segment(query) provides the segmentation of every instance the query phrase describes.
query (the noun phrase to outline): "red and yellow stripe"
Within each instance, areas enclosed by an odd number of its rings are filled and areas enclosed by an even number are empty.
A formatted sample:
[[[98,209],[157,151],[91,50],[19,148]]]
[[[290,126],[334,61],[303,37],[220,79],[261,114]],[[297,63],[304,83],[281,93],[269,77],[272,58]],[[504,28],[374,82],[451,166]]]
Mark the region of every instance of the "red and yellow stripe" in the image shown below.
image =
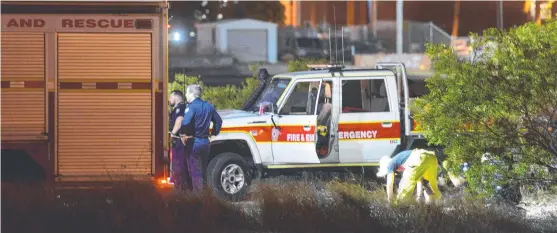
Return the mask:
[[[351,135],[350,132],[361,132],[376,131],[373,138],[363,136],[358,138],[346,138],[344,137],[338,139],[342,141],[347,140],[383,140],[396,138],[400,138],[400,122],[392,122],[392,126],[388,128],[383,127],[381,122],[371,122],[367,123],[340,123],[338,127],[338,134],[346,134]],[[257,126],[225,127],[221,129],[221,133],[224,132],[233,133],[235,132],[249,134],[258,143],[265,143],[272,142],[272,135],[273,125],[259,125]],[[281,129],[280,134],[275,142],[283,142],[294,143],[305,142],[303,141],[293,141],[288,139],[288,134],[301,134],[299,135],[315,134],[316,126],[311,126],[309,130],[304,130],[303,125],[281,125],[280,128]]]

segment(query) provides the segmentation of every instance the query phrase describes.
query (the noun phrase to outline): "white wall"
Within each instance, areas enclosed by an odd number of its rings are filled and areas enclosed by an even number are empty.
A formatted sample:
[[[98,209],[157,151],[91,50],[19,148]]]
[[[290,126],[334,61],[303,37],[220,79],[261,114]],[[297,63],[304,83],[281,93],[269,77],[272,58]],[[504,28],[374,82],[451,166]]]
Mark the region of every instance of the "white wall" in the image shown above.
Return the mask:
[[[197,52],[199,53],[203,53],[203,51],[209,48],[213,48],[212,35],[212,28],[214,27],[198,27],[197,30]]]
[[[267,51],[268,55],[267,62],[272,64],[276,63],[278,58],[277,51],[277,24],[247,19],[244,20],[240,20],[218,24],[217,25],[217,31],[216,33],[217,43],[221,49],[221,51],[226,52],[228,44],[227,39],[227,31],[230,29],[267,29],[268,46]]]

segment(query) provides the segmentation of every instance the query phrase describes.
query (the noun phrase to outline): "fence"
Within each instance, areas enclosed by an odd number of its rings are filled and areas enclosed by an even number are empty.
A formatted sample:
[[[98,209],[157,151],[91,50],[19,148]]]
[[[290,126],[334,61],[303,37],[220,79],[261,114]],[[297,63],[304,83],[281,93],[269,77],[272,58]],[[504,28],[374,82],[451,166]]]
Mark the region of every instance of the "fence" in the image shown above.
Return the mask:
[[[370,54],[382,52],[385,53],[396,53],[396,21],[377,21],[375,28],[369,25],[337,26],[336,30],[331,26],[331,37],[337,39],[332,41],[332,49],[335,50],[335,41],[337,41],[338,52],[339,56],[345,55],[346,59],[352,59],[351,54]],[[186,40],[177,42],[173,41],[169,42],[171,56],[175,55],[185,59],[191,59],[203,57],[213,57],[229,58],[234,57],[239,61],[248,61],[250,57],[265,57],[264,53],[269,51],[257,51],[247,48],[243,45],[232,46],[226,52],[211,44],[201,43],[198,44],[199,41],[208,40],[212,38],[203,38],[191,37]],[[430,22],[429,23],[410,21],[403,22],[403,53],[423,53],[427,42],[439,43],[451,45],[451,36],[437,26]],[[320,37],[327,42],[324,45],[328,51],[328,36],[329,28],[317,28]],[[344,34],[344,54],[341,50],[340,34]],[[308,29],[300,28],[293,28],[292,30],[301,32]],[[204,36],[200,34],[196,36]]]
[[[427,23],[411,21],[405,21],[403,24],[403,53],[423,53],[425,50],[425,44],[428,42],[445,44],[449,46],[451,42],[451,36],[440,28],[431,22]],[[371,25],[357,25],[344,27],[344,34],[345,40],[348,39],[348,43],[353,42],[375,43],[379,42],[385,53],[396,53],[396,21],[377,21],[375,31]],[[356,48],[356,53],[361,53],[357,50]]]

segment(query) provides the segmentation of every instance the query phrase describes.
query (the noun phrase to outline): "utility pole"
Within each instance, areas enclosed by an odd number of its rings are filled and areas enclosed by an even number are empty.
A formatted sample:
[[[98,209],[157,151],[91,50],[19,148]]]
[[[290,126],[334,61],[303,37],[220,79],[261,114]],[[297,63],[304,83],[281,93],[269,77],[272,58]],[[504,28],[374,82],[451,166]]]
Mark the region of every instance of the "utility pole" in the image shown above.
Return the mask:
[[[377,4],[378,4],[377,0],[368,0],[368,15],[369,23],[372,29],[374,37],[375,36],[377,36],[376,30],[377,16]]]
[[[403,0],[397,0],[396,7],[396,52],[399,56],[403,54]]]
[[[497,17],[497,26],[499,29],[503,29],[504,28],[503,15],[503,2],[504,1],[500,0],[496,3],[498,4]]]
[[[454,38],[458,37],[459,28],[459,24],[460,6],[460,0],[456,0],[454,4],[453,17],[453,24],[451,36]]]

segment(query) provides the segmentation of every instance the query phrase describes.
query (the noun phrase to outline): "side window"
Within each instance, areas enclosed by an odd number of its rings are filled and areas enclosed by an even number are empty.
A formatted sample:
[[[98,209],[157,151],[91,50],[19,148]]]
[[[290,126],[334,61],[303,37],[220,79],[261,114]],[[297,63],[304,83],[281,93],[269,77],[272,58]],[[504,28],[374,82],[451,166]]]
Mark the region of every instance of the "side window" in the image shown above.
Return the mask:
[[[320,82],[313,81],[315,82],[300,82],[296,83],[293,90],[290,94],[281,110],[280,114],[287,115],[314,115],[316,100],[317,102],[317,91],[319,87]]]
[[[342,81],[342,107],[343,113],[362,112],[389,112],[390,109],[387,92],[384,79],[364,79],[360,80],[346,80]]]

